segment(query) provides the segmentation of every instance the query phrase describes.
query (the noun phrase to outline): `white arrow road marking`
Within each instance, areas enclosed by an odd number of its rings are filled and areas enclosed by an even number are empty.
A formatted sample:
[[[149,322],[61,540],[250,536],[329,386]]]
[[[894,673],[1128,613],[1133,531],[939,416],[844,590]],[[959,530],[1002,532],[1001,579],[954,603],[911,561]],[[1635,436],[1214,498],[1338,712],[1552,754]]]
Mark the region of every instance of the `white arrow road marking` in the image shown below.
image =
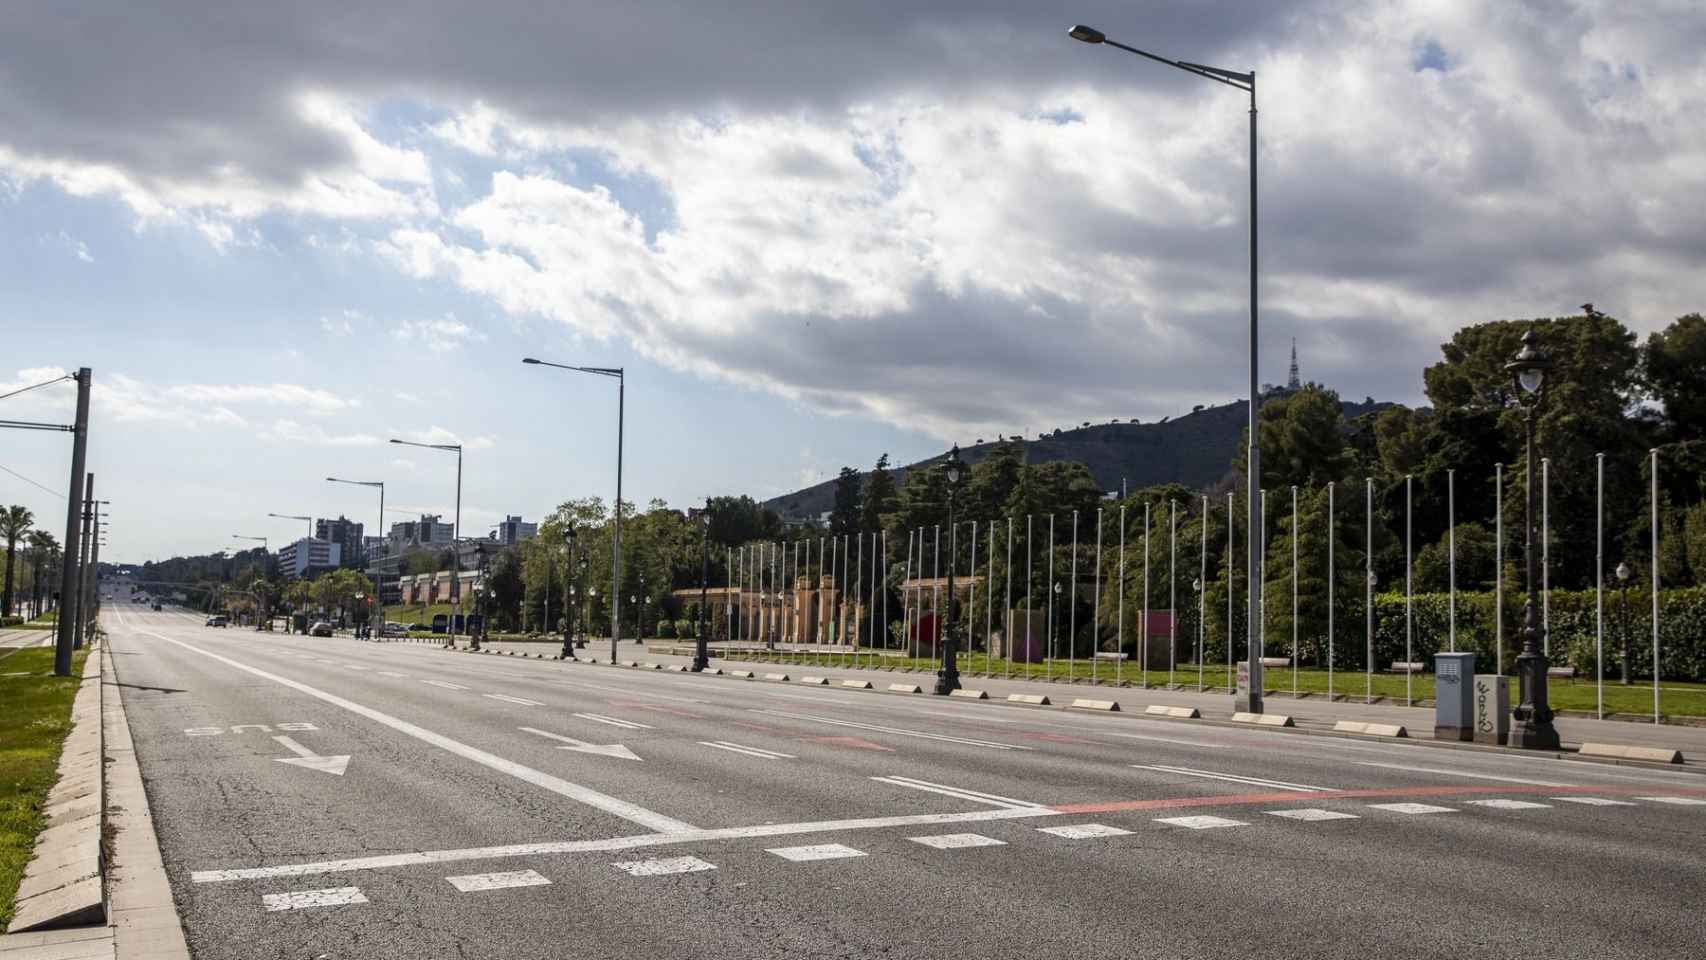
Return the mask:
[[[500,701],[526,706],[541,706],[544,704],[540,701],[500,694],[488,694],[482,694],[483,697]]]
[[[765,759],[795,759],[795,756],[753,747],[722,741],[698,741],[701,745]]]
[[[275,758],[275,762],[284,763],[304,767],[339,776],[344,774],[350,759],[350,755],[322,756],[303,746],[290,737],[280,735],[272,738],[298,756],[287,758]]]
[[[1131,764],[1133,768],[1184,776],[1212,779],[1247,785],[1264,787],[1291,792],[1324,792],[1329,788],[1230,774],[1219,773],[1189,768],[1161,765]]]
[[[574,713],[573,716],[583,719],[607,724],[628,729],[652,729],[651,725],[590,713]]]
[[[667,835],[676,835],[696,832],[698,828],[618,798],[523,765],[356,702],[208,651],[176,639],[148,631],[138,631],[255,676],[263,678],[335,706],[480,765]]]
[[[625,746],[619,743],[615,744],[599,745],[529,727],[519,727],[520,730],[561,742],[566,745],[556,748],[570,751],[602,755],[638,761],[643,760]]]

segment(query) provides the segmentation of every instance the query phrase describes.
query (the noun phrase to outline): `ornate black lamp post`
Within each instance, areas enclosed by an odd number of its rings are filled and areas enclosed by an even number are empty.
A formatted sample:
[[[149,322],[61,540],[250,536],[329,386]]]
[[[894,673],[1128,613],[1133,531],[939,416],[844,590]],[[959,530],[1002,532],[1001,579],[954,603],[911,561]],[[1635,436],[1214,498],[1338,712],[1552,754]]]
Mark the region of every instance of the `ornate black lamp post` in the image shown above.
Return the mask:
[[[477,561],[478,578],[475,590],[475,611],[481,617],[478,629],[469,629],[472,650],[481,650],[481,642],[486,629],[486,617],[485,602],[489,569],[489,561],[484,544],[478,544],[475,549]]]
[[[702,561],[701,584],[701,598],[698,610],[696,629],[696,644],[695,655],[690,668],[692,672],[701,672],[709,667],[707,641],[706,616],[708,588],[708,536],[711,518],[708,499],[706,511],[701,517]]]
[[[1621,685],[1630,685],[1630,666],[1628,607],[1628,586],[1633,574],[1632,568],[1625,562],[1619,562],[1615,574],[1620,586],[1621,598],[1621,627],[1620,632],[1621,660]]]
[[[569,587],[569,601],[565,606],[565,612],[563,630],[563,645],[561,651],[561,659],[571,659],[573,655],[573,604],[574,586],[572,583]],[[573,564],[573,551],[577,530],[572,523],[565,527],[563,534],[564,546],[569,558],[569,564]],[[548,622],[547,631],[552,627]]]
[[[947,623],[943,667],[938,673],[938,678],[934,691],[936,695],[947,695],[961,687],[956,659],[957,649],[957,608],[954,583],[954,559],[951,555],[948,567],[947,593],[948,597]],[[961,473],[961,462],[956,444],[949,452],[944,462],[948,496],[948,526],[950,533],[950,543],[954,542],[951,532],[955,529],[954,496]]]
[[[1544,398],[1545,376],[1551,365],[1549,357],[1536,346],[1537,334],[1531,329],[1523,335],[1521,348],[1506,367],[1513,375],[1524,410],[1526,441],[1525,525],[1525,561],[1527,592],[1522,633],[1523,649],[1517,660],[1520,704],[1513,709],[1509,743],[1513,746],[1536,749],[1558,749],[1560,744],[1548,698],[1548,661],[1542,650],[1542,639],[1537,621],[1538,583],[1536,572],[1534,491],[1536,455],[1534,433],[1537,411]]]

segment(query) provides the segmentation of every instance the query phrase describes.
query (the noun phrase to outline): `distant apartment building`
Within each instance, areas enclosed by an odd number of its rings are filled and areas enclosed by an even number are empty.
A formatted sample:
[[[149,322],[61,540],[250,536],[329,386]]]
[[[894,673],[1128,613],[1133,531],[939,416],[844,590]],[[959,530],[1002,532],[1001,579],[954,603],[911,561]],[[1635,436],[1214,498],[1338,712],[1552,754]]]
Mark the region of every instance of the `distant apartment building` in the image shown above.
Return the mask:
[[[363,524],[348,519],[340,515],[336,520],[318,519],[315,523],[315,539],[327,541],[339,545],[342,562],[351,565],[358,563],[365,554],[365,547],[363,533]]]
[[[318,538],[302,538],[281,548],[278,553],[279,570],[286,578],[295,579],[311,578],[321,572],[338,567],[342,558],[342,549],[340,543]]]
[[[512,545],[533,537],[537,535],[537,524],[524,522],[520,516],[506,516],[504,521],[496,526],[496,538],[498,542],[507,545]]]
[[[438,515],[422,515],[418,521],[406,521],[393,524],[389,534],[392,554],[399,554],[413,547],[438,545],[449,546],[454,536],[454,525],[447,523],[441,523]]]

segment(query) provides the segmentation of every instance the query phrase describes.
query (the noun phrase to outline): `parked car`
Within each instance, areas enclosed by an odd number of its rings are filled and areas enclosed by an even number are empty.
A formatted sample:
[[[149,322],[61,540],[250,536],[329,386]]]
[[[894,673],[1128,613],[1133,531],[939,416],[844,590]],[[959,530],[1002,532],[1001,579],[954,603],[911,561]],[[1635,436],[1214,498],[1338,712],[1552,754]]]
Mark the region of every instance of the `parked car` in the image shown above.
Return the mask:
[[[152,605],[152,611],[162,611],[162,605],[157,602]]]
[[[318,637],[329,637],[333,636],[334,630],[333,625],[326,621],[317,621],[311,625],[309,631],[310,635]]]
[[[408,629],[404,624],[397,622],[386,622],[381,628],[381,636],[396,637],[406,636]]]
[[[218,615],[208,618],[205,625],[211,627],[224,627],[228,626],[228,618],[223,615]]]

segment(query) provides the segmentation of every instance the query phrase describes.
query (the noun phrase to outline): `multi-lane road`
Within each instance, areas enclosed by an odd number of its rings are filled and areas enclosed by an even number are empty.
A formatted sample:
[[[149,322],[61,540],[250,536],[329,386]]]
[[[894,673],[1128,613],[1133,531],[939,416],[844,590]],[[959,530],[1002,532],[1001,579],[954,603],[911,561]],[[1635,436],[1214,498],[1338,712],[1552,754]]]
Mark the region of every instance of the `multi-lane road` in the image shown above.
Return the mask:
[[[1667,771],[817,687],[446,652],[423,644],[374,644],[207,628],[184,614],[114,610],[105,623],[173,893],[193,951],[200,958],[675,957],[1699,957],[1706,938],[1706,776]]]

